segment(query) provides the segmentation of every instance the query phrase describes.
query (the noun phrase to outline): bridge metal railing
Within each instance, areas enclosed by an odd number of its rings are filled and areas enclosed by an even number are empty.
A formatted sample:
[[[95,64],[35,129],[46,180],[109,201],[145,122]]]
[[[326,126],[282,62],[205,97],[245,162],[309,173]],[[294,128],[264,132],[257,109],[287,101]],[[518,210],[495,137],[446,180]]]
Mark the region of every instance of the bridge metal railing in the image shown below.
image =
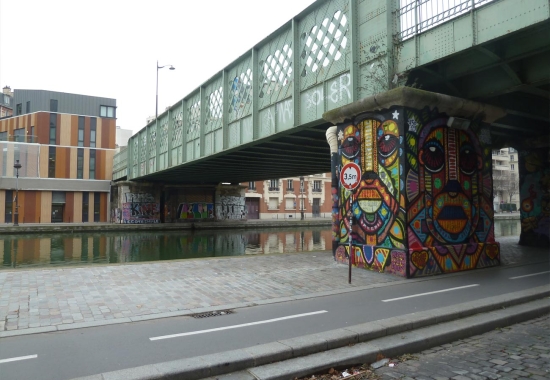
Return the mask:
[[[376,93],[384,92],[402,83],[402,78],[395,84],[394,77],[424,63],[472,46],[476,42],[463,38],[459,45],[451,43],[436,49],[430,47],[437,45],[440,37],[430,36],[421,42],[411,38],[469,12],[477,12],[489,3],[510,5],[511,0],[318,0],[313,4],[168,109],[129,139],[127,151],[115,155],[117,176],[126,173],[129,180],[155,173],[244,145],[305,124],[321,123],[324,112]],[[487,39],[507,33],[507,26],[499,26]],[[473,34],[475,27],[470,21]]]
[[[496,0],[400,0],[399,19],[400,29],[399,36],[403,41],[415,35],[426,31],[452,19],[471,11],[477,7]]]

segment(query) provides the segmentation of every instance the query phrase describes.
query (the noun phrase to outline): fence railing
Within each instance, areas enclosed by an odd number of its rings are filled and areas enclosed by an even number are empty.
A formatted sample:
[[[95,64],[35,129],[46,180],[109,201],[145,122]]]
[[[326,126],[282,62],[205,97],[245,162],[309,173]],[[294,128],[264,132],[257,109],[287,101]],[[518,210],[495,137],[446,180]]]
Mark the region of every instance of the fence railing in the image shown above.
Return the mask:
[[[401,0],[400,5],[399,13],[400,36],[402,40],[410,38],[417,34],[424,32],[442,23],[466,13],[477,7],[496,0]]]

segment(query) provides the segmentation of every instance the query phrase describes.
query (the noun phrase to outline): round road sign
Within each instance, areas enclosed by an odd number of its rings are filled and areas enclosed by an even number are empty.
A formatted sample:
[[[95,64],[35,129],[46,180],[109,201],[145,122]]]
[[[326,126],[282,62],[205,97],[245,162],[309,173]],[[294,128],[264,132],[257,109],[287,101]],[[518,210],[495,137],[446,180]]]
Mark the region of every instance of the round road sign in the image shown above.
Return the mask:
[[[350,162],[345,164],[342,169],[340,173],[340,181],[343,187],[349,190],[353,190],[358,186],[361,179],[361,169],[356,163]]]

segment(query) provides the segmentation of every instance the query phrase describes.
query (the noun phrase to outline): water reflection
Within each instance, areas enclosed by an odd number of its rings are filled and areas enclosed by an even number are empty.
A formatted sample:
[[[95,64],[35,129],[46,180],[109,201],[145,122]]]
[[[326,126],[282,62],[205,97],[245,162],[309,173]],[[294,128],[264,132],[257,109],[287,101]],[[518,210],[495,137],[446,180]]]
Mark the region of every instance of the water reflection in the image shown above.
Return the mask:
[[[320,227],[316,228],[290,230],[282,229],[215,231],[199,231],[135,233],[73,234],[31,235],[9,236],[0,239],[0,255],[3,259],[1,268],[24,268],[92,264],[100,264],[167,260],[229,256],[301,252],[330,250],[332,246],[332,235],[330,228]],[[519,236],[521,230],[520,220],[495,220],[495,236]]]
[[[519,219],[515,219],[511,220],[495,220],[495,237],[508,236],[519,236],[521,231],[521,225]]]
[[[332,245],[332,233],[328,227],[289,230],[283,229],[272,229],[249,231],[243,230],[221,231],[198,231],[135,233],[73,234],[29,235],[11,236],[0,239],[0,256],[3,257],[2,268],[24,268],[92,264],[101,264],[168,260],[211,257],[300,252],[330,250]]]

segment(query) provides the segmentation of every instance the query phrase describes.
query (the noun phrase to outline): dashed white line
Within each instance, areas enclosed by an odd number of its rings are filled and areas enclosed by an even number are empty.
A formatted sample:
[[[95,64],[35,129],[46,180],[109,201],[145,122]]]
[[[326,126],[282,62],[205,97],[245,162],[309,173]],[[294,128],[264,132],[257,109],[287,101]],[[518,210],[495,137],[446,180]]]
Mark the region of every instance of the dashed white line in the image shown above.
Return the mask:
[[[257,325],[276,322],[291,319],[326,313],[326,310],[322,310],[320,311],[300,314],[294,315],[278,318],[260,321],[242,324],[210,329],[189,332],[162,336],[154,337],[149,338],[152,341],[173,338],[206,333],[225,330],[238,328]]]
[[[512,280],[528,277],[535,276],[537,276],[538,275],[550,273],[550,271],[543,271],[545,272],[541,272],[525,275],[513,277],[508,278]]]
[[[5,359],[0,359],[0,364],[5,363],[24,360],[30,359],[37,358],[37,355],[29,355],[27,356],[16,357]]]
[[[474,284],[470,285],[464,286],[459,287],[451,288],[435,291],[406,296],[397,298],[382,300],[382,302],[390,302],[404,299],[418,297],[428,295],[445,292],[463,289],[472,287],[479,286],[479,284]]]

